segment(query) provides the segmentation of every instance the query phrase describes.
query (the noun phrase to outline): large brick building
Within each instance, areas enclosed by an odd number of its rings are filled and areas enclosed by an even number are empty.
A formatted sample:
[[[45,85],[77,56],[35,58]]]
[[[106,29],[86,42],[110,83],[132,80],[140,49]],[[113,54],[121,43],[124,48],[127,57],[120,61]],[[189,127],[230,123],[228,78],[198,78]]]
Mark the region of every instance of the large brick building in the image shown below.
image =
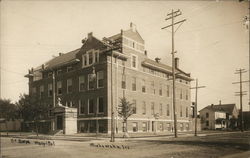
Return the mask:
[[[77,108],[77,114],[75,121],[77,121],[77,132],[96,132],[96,131],[105,133],[110,131],[111,119],[111,66],[112,68],[112,77],[113,86],[112,94],[115,116],[115,128],[118,132],[122,132],[123,128],[122,120],[117,115],[117,106],[121,97],[127,98],[136,108],[135,113],[128,120],[128,132],[148,132],[171,131],[173,127],[172,92],[171,67],[160,62],[160,59],[152,60],[147,57],[147,53],[144,48],[144,41],[136,29],[135,25],[131,23],[129,30],[121,30],[121,32],[113,36],[100,40],[95,37],[90,32],[87,38],[82,40],[82,47],[73,51],[63,54],[61,53],[56,57],[45,63],[39,67],[29,70],[29,90],[30,94],[36,97],[42,104],[50,106],[56,105],[59,97],[62,104],[70,109]],[[177,122],[178,130],[190,130],[190,107],[191,103],[190,98],[190,75],[179,69],[178,64],[178,59],[176,59],[176,69],[177,73],[176,86],[176,100]],[[70,128],[70,124],[66,126],[65,120],[67,116],[53,115],[49,121],[51,125],[51,130]],[[91,77],[94,70],[96,77]],[[113,64],[111,65],[111,56],[113,56],[112,60]]]

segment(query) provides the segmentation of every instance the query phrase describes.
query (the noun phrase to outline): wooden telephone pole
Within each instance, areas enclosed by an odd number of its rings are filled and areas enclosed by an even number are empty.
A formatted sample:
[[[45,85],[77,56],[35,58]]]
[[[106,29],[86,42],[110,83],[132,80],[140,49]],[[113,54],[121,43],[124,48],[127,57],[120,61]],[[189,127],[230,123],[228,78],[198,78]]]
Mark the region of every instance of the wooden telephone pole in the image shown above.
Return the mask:
[[[182,23],[186,21],[186,19],[176,22],[174,21],[175,17],[176,17],[182,14],[180,11],[181,10],[174,11],[172,8],[172,12],[167,14],[167,18],[164,20],[170,20],[171,18],[171,24],[162,28],[163,29],[167,29],[165,28],[171,27],[172,29],[172,53],[171,51],[172,57],[172,66],[173,82],[173,104],[174,120],[174,127],[175,137],[177,137],[177,120],[176,111],[175,94],[175,58],[174,53],[175,55],[174,42],[174,34],[178,29],[181,25]],[[180,24],[175,31],[174,27],[176,25],[178,25],[176,24]]]
[[[195,124],[195,136],[197,136],[197,107],[198,93],[198,89],[201,88],[205,88],[205,86],[198,86],[198,79],[196,79],[196,86],[194,87],[189,88],[191,89],[195,89],[196,90],[195,95],[195,105],[194,110]]]
[[[244,130],[243,125],[244,127],[243,118],[243,114],[242,99],[243,95],[246,95],[246,91],[242,91],[242,83],[250,82],[248,81],[242,81],[242,73],[246,73],[247,71],[244,69],[239,69],[237,70],[236,70],[235,74],[239,74],[240,80],[239,82],[233,82],[233,84],[240,84],[240,91],[238,92],[236,92],[236,96],[240,96],[240,120],[241,128],[241,132],[245,131]]]

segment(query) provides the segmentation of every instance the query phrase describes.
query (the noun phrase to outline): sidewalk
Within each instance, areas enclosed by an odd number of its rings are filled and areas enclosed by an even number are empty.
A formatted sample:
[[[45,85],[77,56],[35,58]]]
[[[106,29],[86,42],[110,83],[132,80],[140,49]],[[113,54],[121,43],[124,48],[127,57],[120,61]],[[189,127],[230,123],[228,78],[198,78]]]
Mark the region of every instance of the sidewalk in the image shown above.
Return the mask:
[[[66,135],[60,134],[62,135],[53,135],[39,134],[37,137],[36,133],[26,132],[21,132],[23,133],[17,132],[9,132],[8,138],[9,137],[14,137],[26,139],[44,139],[59,140],[78,141],[90,141],[99,140],[97,141],[104,140],[109,141],[110,137],[110,134],[100,134],[96,135],[95,133],[79,133],[72,135]],[[160,133],[129,133],[130,138],[123,138],[123,133],[119,133],[115,135],[116,140],[123,141],[137,139],[148,139],[156,137],[174,137],[174,133],[170,132],[162,132]],[[239,131],[235,131],[231,132],[225,131],[200,131],[202,132],[198,132],[198,136],[217,135],[235,133],[241,132]],[[190,137],[194,136],[194,132],[193,131],[189,131],[187,132],[178,132],[178,137]],[[7,133],[0,132],[2,137],[7,137]],[[250,132],[250,131],[244,131],[246,132]]]

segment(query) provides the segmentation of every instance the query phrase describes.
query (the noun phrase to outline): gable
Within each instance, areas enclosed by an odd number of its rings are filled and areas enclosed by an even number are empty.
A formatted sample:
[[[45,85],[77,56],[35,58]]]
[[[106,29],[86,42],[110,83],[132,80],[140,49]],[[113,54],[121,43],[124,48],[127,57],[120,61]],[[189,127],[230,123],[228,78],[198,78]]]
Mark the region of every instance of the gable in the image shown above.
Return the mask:
[[[86,52],[92,49],[97,50],[102,50],[108,47],[100,40],[99,40],[96,38],[92,36],[90,37],[88,37],[88,38],[81,48],[80,49],[78,53],[76,54],[76,58],[81,59],[82,55],[85,54],[86,54]]]
[[[127,37],[134,40],[139,42],[140,43],[144,44],[144,41],[140,34],[139,34],[137,30],[133,31],[132,29],[128,29],[130,30],[123,31],[123,36]]]

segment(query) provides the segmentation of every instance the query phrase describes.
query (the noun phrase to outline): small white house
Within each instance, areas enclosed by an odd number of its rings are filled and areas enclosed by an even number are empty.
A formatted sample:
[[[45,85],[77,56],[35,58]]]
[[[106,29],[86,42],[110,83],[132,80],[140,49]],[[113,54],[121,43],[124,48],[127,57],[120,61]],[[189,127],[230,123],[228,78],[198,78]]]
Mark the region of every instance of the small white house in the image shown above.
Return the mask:
[[[203,129],[212,129],[210,130],[219,129],[224,129],[237,125],[233,125],[231,119],[233,118],[237,118],[238,116],[238,111],[235,105],[236,104],[225,104],[213,105],[213,104],[211,105],[206,107],[201,110],[200,109],[201,127]]]

